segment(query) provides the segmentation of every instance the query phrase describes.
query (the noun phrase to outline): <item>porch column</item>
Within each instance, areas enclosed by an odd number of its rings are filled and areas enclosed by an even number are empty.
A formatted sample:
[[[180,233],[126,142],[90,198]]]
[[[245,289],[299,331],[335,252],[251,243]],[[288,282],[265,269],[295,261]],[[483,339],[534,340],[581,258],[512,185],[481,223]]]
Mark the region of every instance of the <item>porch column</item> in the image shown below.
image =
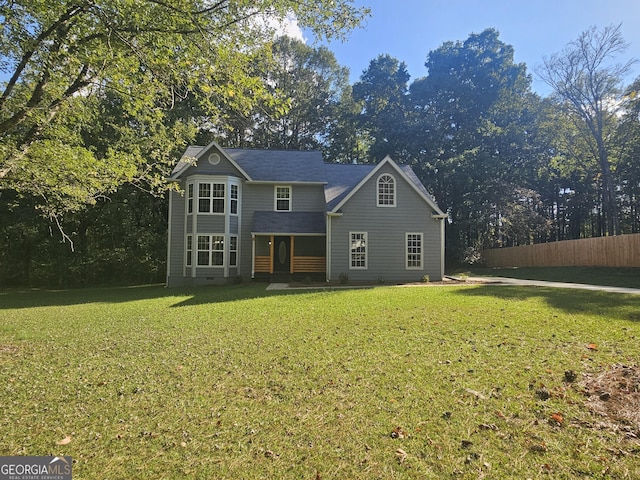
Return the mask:
[[[275,239],[274,235],[271,235],[270,238],[270,271],[269,269],[270,274],[274,274],[274,249]]]
[[[254,279],[255,277],[255,259],[256,253],[255,236],[256,235],[252,234],[252,249],[251,270],[251,278]]]
[[[294,274],[294,237],[295,239],[294,235],[290,236],[290,274]]]

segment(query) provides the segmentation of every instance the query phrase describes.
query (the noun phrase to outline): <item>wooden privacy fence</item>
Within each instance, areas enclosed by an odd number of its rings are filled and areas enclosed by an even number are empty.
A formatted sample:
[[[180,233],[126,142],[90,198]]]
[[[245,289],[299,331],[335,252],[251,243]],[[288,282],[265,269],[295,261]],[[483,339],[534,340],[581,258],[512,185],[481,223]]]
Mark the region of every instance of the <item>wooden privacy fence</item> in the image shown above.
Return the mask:
[[[488,267],[533,267],[556,266],[595,266],[618,267],[640,267],[640,234],[625,235],[562,241],[558,242],[483,250],[483,254]]]

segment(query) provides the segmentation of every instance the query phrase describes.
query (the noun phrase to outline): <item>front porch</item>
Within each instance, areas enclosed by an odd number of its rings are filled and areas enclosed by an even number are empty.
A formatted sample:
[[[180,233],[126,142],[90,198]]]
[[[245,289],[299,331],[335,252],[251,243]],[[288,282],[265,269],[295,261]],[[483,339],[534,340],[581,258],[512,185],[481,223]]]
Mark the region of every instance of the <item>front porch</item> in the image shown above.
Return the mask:
[[[283,278],[307,276],[324,277],[326,270],[326,245],[325,236],[277,235],[253,235],[253,247],[252,278],[261,278],[270,279],[275,276]]]

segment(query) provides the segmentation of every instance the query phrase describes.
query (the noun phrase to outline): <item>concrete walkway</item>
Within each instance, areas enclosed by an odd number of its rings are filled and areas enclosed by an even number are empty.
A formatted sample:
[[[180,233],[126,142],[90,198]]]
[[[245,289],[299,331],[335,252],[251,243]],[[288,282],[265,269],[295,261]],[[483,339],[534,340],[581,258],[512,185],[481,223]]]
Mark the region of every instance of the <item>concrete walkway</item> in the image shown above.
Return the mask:
[[[640,295],[640,289],[624,287],[605,286],[582,284],[578,283],[556,282],[531,280],[501,277],[467,277],[467,281],[472,282],[476,282],[485,284],[506,285],[537,286],[545,287],[578,289],[616,293]]]

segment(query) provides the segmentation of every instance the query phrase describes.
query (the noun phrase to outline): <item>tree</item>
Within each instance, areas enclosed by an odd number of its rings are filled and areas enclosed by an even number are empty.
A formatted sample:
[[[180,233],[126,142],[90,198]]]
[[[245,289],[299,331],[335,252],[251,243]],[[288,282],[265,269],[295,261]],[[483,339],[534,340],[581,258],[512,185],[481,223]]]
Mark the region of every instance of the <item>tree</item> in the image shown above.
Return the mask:
[[[612,173],[611,156],[613,133],[615,129],[617,114],[620,108],[621,83],[634,61],[629,61],[623,64],[610,64],[611,60],[624,52],[628,46],[621,33],[621,25],[611,25],[599,31],[594,27],[583,32],[561,52],[544,59],[543,65],[538,69],[538,74],[552,88],[557,99],[572,115],[569,117],[579,119],[577,126],[590,147],[591,153],[598,163],[602,180],[603,203],[608,235],[616,235],[620,233],[620,221],[616,195],[616,187]]]
[[[139,158],[116,148],[94,151],[77,132],[92,120],[95,97],[114,96],[135,128],[140,116],[162,118],[181,98],[195,93],[214,121],[221,108],[247,112],[259,99],[268,99],[269,93],[261,78],[251,75],[249,66],[267,50],[273,36],[270,20],[282,20],[292,13],[301,25],[324,37],[340,36],[357,25],[367,10],[353,8],[351,0],[321,0],[317,2],[300,2],[292,0],[258,0],[251,2],[188,0],[159,1],[155,0],[85,0],[77,2],[48,2],[40,0],[21,0],[0,2],[0,68],[9,78],[0,94],[0,175],[2,187],[37,196],[48,214],[55,217],[90,203],[146,169]]]
[[[330,127],[337,114],[340,102],[348,88],[348,70],[340,66],[332,53],[325,47],[313,48],[298,40],[283,36],[274,41],[269,59],[264,61],[262,68],[263,81],[269,93],[269,103],[261,102],[246,116],[232,118],[227,122],[222,136],[227,146],[244,146],[249,145],[254,148],[289,149],[307,150],[320,148],[327,145]]]
[[[530,223],[513,217],[517,215],[533,215],[525,206],[534,204],[536,198],[523,178],[537,156],[531,147],[531,138],[535,133],[539,99],[530,91],[531,79],[524,64],[515,64],[513,47],[499,40],[499,33],[492,28],[477,34],[471,34],[465,41],[447,42],[437,49],[429,52],[426,63],[428,75],[413,82],[410,88],[411,120],[406,130],[410,133],[408,143],[415,161],[415,168],[426,186],[433,192],[440,206],[448,212],[452,222],[447,232],[448,252],[456,261],[474,255],[481,248],[507,241],[508,231],[501,230],[503,225],[524,225]],[[510,242],[530,237],[530,233],[518,231]]]
[[[368,156],[371,161],[380,161],[388,154],[398,161],[403,161],[407,159],[406,145],[404,131],[407,121],[408,104],[407,100],[409,75],[407,71],[406,64],[388,55],[381,55],[371,61],[368,67],[362,74],[359,81],[353,85],[353,99],[361,104],[361,113],[359,117],[359,127],[365,131],[370,139]]]
[[[614,143],[617,147],[618,162],[615,169],[616,183],[620,187],[621,205],[621,230],[625,233],[640,233],[640,165],[638,161],[640,157],[640,78],[634,81],[626,90],[623,99],[622,109],[623,115],[620,117],[616,133],[616,138]]]

